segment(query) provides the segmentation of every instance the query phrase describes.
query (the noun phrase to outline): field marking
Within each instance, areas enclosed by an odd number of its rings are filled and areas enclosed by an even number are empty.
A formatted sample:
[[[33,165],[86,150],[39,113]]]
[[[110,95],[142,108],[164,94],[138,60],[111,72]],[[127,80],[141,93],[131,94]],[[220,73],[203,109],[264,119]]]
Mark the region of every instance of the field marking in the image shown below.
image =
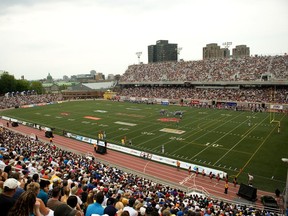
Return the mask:
[[[203,137],[204,135],[205,137],[208,133],[212,133],[210,132],[206,133],[205,133],[201,136],[200,136],[193,140],[189,143],[180,147],[171,153],[174,153],[190,144],[191,143]],[[240,114],[236,116],[229,121],[226,121],[222,124],[212,130],[213,131],[218,128],[229,122],[234,120],[234,119],[239,117],[240,116],[244,114],[242,113],[240,113]],[[203,125],[207,125],[206,129],[207,128],[208,128],[214,125],[219,123],[220,122],[216,120],[214,124],[213,122],[212,124],[209,122],[208,122]],[[194,158],[204,151],[209,148],[209,146],[205,148],[197,154],[192,157],[192,159]],[[202,129],[199,128],[199,125],[198,127],[200,131],[198,131],[194,134],[191,134],[191,136],[193,136],[198,133],[202,132]],[[229,117],[227,116],[223,117],[225,118],[225,119]],[[213,144],[219,140],[219,139],[217,140],[216,141],[211,144]],[[226,136],[227,135],[223,135],[222,137]]]
[[[94,120],[100,120],[101,118],[90,116],[84,116],[84,118]]]
[[[222,159],[230,152],[243,140],[249,135],[247,134],[251,134],[250,133],[261,124],[256,124],[252,127],[253,129],[253,130],[248,130],[250,132],[248,133],[246,133],[246,135],[242,138],[231,148],[221,157],[213,164],[214,167],[216,163],[217,163]],[[267,115],[261,122],[261,123],[267,119],[268,117]],[[245,123],[245,122],[246,121],[242,122]]]
[[[130,123],[117,121],[118,122],[113,122],[116,124],[124,125],[129,126],[136,126],[137,124]]]
[[[251,156],[245,164],[240,171],[236,176],[237,177],[239,176],[242,171],[243,173],[243,171],[245,168],[250,162],[255,155],[263,145],[270,136],[271,136],[272,132],[275,132],[273,131],[277,128],[276,127],[272,130],[271,131],[259,146],[256,150]],[[283,115],[282,118],[281,117],[280,122],[284,117]]]
[[[139,111],[143,109],[135,108],[127,108],[125,109],[130,110]]]
[[[94,112],[105,113],[107,113],[107,111],[103,110],[94,110]]]
[[[168,128],[164,128],[158,131],[169,133],[178,134],[182,134],[186,132],[182,130],[180,130]]]
[[[149,163],[149,160],[145,165],[143,171],[144,174],[146,171],[146,169]]]
[[[145,116],[141,115],[134,114],[122,113],[116,113],[116,115],[125,116],[133,117],[138,118],[145,118]]]

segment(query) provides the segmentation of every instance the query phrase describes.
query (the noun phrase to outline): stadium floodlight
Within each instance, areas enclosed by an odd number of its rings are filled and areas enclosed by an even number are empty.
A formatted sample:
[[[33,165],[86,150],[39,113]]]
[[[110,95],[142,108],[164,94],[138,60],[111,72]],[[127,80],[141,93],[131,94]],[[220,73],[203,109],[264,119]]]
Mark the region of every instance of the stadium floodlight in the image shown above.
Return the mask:
[[[142,52],[136,52],[136,54],[138,58],[138,64],[140,64],[140,57],[142,54]]]
[[[286,183],[285,190],[284,205],[284,212],[285,212],[287,208],[288,196],[288,167],[287,169],[287,174]],[[288,163],[288,158],[282,158],[281,160],[286,163]]]
[[[223,46],[228,49],[232,44],[232,42],[226,42],[222,43]]]

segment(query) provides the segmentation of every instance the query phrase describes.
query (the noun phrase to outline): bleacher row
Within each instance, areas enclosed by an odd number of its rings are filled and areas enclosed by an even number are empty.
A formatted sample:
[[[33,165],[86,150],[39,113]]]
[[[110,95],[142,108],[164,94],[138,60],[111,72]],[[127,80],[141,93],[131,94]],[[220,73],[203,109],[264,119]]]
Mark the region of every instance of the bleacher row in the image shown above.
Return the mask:
[[[159,184],[145,178],[125,172],[117,168],[106,165],[98,161],[89,159],[82,156],[59,148],[54,145],[37,140],[32,139],[30,136],[17,133],[3,126],[0,129],[0,197],[1,215],[20,215],[21,211],[26,211],[27,215],[64,215],[65,208],[69,215],[82,215],[91,216],[91,212],[97,215],[122,216],[159,216],[157,215],[165,216],[224,215],[278,215],[278,213],[273,212],[263,209],[257,209],[246,204],[235,204],[225,201],[199,195],[189,195],[179,189],[164,185]],[[15,190],[11,197],[15,196],[11,202],[8,211],[4,214],[4,207],[8,208],[7,203],[3,204],[3,194],[7,196],[7,191]],[[100,211],[92,211],[94,205],[98,205]],[[17,180],[17,187],[13,183],[12,179]],[[98,203],[101,196],[104,196],[102,202]],[[46,182],[47,180],[50,185],[48,190]],[[33,188],[39,188],[32,193]],[[35,101],[35,97],[33,97],[33,104]],[[73,199],[78,201],[72,203]],[[78,210],[73,211],[74,207]],[[32,204],[32,208],[28,208]],[[39,99],[41,101],[41,95]]]
[[[204,82],[227,81],[261,81],[266,79],[267,75],[273,80],[288,80],[288,55],[282,56],[267,56],[247,57],[236,59],[225,58],[194,61],[166,62],[147,64],[130,65],[121,78],[119,82],[128,82],[132,83],[147,82],[178,81],[188,82],[199,81]]]
[[[117,93],[121,96],[131,97],[148,98],[160,98],[171,99],[180,101],[182,99],[198,100],[223,101],[231,102],[232,101],[236,102],[257,103],[269,103],[288,104],[288,87],[282,87],[275,90],[272,88],[252,88],[234,89],[224,88],[218,89],[208,88],[204,89],[198,88],[176,87],[172,87],[158,86],[154,87],[148,86],[138,86],[134,87],[127,87],[119,89]]]

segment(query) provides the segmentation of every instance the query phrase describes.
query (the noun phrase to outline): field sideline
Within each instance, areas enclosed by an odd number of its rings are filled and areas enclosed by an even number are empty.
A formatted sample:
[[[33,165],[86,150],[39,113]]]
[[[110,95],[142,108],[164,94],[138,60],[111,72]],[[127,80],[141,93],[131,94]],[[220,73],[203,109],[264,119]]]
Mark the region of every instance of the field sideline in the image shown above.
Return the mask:
[[[61,134],[63,130],[96,139],[100,131],[106,131],[107,141],[121,145],[121,139],[126,138],[126,146],[131,139],[132,148],[148,151],[157,154],[225,171],[229,174],[231,182],[234,176],[238,176],[238,182],[247,183],[247,173],[254,175],[254,187],[264,190],[274,192],[277,187],[282,192],[285,186],[287,168],[280,158],[288,158],[288,149],[287,116],[283,114],[275,114],[275,119],[281,122],[281,133],[277,133],[278,125],[270,124],[269,113],[258,113],[224,110],[204,109],[185,107],[126,103],[96,100],[97,101],[77,101],[67,102],[45,106],[7,110],[1,112],[1,116],[6,116],[54,128],[56,133]],[[179,115],[174,115],[176,111],[183,111],[182,119]]]

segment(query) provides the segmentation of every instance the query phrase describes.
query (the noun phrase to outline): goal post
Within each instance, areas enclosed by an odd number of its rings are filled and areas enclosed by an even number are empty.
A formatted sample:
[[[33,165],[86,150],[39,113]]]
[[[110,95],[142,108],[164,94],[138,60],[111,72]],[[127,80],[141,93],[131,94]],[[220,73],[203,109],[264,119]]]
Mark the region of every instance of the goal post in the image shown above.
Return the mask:
[[[282,112],[283,110],[283,105],[275,104],[270,104],[269,107],[270,123],[271,124],[276,123],[280,128],[281,124],[281,122],[278,118],[277,120],[277,113]]]

